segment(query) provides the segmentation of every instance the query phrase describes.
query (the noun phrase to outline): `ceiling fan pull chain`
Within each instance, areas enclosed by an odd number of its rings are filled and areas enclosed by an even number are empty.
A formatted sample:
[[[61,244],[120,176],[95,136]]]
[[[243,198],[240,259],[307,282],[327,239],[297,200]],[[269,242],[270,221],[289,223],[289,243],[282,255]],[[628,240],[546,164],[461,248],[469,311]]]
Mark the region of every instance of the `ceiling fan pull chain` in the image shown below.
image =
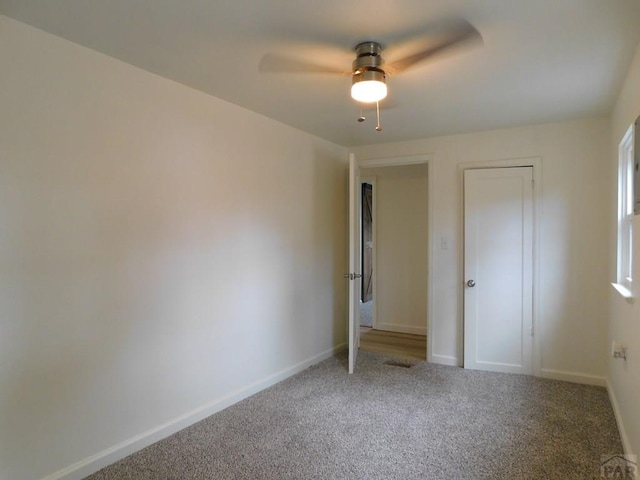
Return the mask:
[[[377,126],[376,124],[375,130],[379,132],[383,130],[382,129],[380,122],[380,115],[379,102],[376,102],[377,121]]]
[[[361,123],[365,121],[366,119],[364,115],[363,114],[363,110],[361,105],[360,110],[360,115],[357,119],[357,121]]]

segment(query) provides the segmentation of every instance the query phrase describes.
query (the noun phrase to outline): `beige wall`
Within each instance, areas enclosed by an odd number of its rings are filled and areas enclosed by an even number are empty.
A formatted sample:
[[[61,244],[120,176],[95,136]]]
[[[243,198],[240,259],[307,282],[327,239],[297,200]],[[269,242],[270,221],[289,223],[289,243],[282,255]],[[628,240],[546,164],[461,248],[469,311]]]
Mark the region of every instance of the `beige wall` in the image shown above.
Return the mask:
[[[357,158],[364,161],[375,158],[395,158],[410,155],[430,155],[432,159],[429,164],[431,210],[432,266],[433,277],[429,350],[431,361],[457,365],[462,365],[462,278],[460,181],[459,170],[460,164],[532,157],[542,159],[541,185],[537,186],[542,195],[539,232],[539,250],[535,259],[538,269],[536,284],[538,303],[534,306],[538,321],[536,338],[538,355],[537,370],[542,375],[601,384],[605,382],[607,346],[603,340],[607,335],[607,303],[610,287],[606,281],[609,270],[610,193],[611,172],[605,159],[609,158],[610,130],[609,118],[594,118],[551,124],[434,138],[411,142],[368,146],[355,149]],[[440,249],[440,238],[446,238],[450,247],[446,250]]]
[[[609,309],[606,316],[609,320],[608,345],[614,340],[622,341],[627,346],[627,362],[609,357],[608,368],[610,385],[622,433],[625,447],[629,453],[640,454],[640,310],[637,297],[640,291],[637,279],[640,279],[640,234],[640,216],[635,216],[633,226],[633,270],[635,302],[624,300],[614,288],[609,288]],[[612,140],[608,154],[609,186],[609,195],[607,207],[612,213],[608,231],[612,233],[607,259],[609,263],[608,277],[602,281],[614,282],[616,278],[616,247],[615,234],[616,230],[615,217],[617,210],[617,177],[618,145],[630,124],[640,115],[640,45],[625,81],[612,116]]]
[[[53,478],[77,478],[311,364],[345,342],[345,285],[341,278],[346,260],[346,150],[337,146],[212,97],[0,16],[0,407],[0,479],[35,480],[71,467]]]
[[[377,271],[376,306],[376,329],[426,335],[427,317],[427,245],[428,233],[427,200],[427,164],[417,165],[361,169],[361,176],[375,177],[376,181],[375,191],[376,215],[374,222],[377,243],[375,251]]]

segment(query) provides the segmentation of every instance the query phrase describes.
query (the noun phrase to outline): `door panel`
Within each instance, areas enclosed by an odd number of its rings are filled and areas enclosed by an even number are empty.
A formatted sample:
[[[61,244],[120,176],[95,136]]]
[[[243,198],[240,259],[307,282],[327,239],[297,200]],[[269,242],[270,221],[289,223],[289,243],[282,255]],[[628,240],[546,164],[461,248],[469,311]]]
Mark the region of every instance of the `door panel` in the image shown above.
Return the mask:
[[[533,263],[533,173],[531,167],[468,170],[464,171],[464,327],[465,343],[464,362],[465,368],[528,374],[532,373]]]
[[[362,183],[362,241],[361,245],[362,253],[362,303],[371,301],[373,298],[373,287],[372,283],[373,271],[373,215],[372,211],[373,205],[373,185],[366,183]]]
[[[360,313],[359,309],[360,305],[360,275],[358,272],[360,260],[360,203],[359,170],[356,159],[354,154],[350,154],[349,171],[349,269],[348,278],[349,288],[349,304],[348,327],[349,344],[348,365],[349,373],[353,373],[355,368],[357,353],[360,342]]]

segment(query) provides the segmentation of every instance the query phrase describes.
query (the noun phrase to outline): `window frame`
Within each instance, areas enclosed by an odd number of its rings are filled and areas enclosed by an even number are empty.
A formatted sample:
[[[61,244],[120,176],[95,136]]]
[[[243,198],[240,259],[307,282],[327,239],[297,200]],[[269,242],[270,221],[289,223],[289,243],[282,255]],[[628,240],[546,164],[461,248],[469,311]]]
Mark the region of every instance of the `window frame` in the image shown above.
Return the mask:
[[[634,125],[632,124],[628,129],[620,142],[618,150],[618,196],[617,241],[617,275],[616,284],[613,285],[624,298],[634,298],[633,287],[633,228],[634,206]]]

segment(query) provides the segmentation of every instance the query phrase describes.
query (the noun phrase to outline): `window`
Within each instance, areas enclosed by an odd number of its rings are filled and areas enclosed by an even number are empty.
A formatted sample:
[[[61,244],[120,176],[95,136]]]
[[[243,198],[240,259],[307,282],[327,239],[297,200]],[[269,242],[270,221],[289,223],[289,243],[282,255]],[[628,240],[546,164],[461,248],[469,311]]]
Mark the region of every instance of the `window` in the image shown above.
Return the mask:
[[[634,189],[634,157],[633,153],[634,135],[634,128],[632,124],[625,134],[619,146],[618,167],[618,234],[617,257],[617,282],[614,286],[624,296],[630,299],[633,295],[632,282],[632,255]]]

